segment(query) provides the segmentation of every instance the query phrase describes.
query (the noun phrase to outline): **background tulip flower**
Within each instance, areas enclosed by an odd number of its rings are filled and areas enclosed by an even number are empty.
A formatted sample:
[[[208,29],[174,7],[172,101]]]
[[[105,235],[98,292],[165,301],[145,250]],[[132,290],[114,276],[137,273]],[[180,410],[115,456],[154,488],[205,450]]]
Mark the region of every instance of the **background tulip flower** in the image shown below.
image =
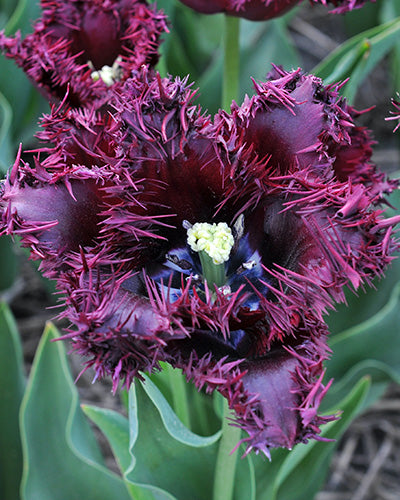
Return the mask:
[[[45,119],[46,128],[41,139],[51,138],[55,145],[42,151],[48,155],[33,168],[17,160],[4,186],[1,198],[3,233],[21,235],[22,241],[40,261],[46,274],[57,280],[66,307],[63,313],[75,327],[66,335],[99,376],[112,375],[115,389],[122,378],[128,384],[144,370],[155,370],[161,360],[180,368],[200,388],[220,391],[236,414],[236,424],[247,432],[246,449],[269,454],[269,447],[286,447],[318,437],[320,425],[336,417],[320,417],[317,409],[329,385],[323,386],[324,364],[329,352],[323,314],[337,302],[344,301],[343,287],[356,289],[382,274],[398,245],[392,230],[400,218],[384,219],[379,204],[397,184],[385,180],[369,162],[371,139],[364,128],[353,133],[355,111],[338,95],[336,86],[324,87],[320,79],[297,70],[289,73],[275,67],[268,81],[255,84],[256,94],[213,120],[192,103],[194,94],[186,80],[153,78],[146,71],[113,93],[113,108],[107,117],[60,109]]]
[[[4,32],[0,32],[0,48],[7,57],[14,59],[45,97],[52,102],[61,101],[69,87],[69,102],[76,106],[87,105],[104,96],[106,88],[113,86],[116,82],[123,81],[144,64],[154,66],[158,60],[158,50],[160,35],[167,30],[165,16],[144,0],[78,0],[56,1],[42,0],[43,15],[34,25],[34,32],[22,39],[19,32],[13,37],[6,37]]]
[[[210,0],[181,0],[181,2],[197,11],[207,14],[211,14],[223,12],[231,16],[243,17],[250,20],[257,21],[272,19],[283,14],[303,1],[304,0]],[[336,7],[332,12],[339,13],[343,13],[362,6],[366,0],[310,0],[311,3],[325,5],[332,4]]]
[[[397,95],[397,99],[392,98],[392,104],[395,109],[394,111],[390,111],[391,116],[386,118],[387,122],[388,121],[394,120],[399,122],[395,125],[394,132],[396,132],[400,126],[400,99],[399,101],[400,96],[398,93]]]

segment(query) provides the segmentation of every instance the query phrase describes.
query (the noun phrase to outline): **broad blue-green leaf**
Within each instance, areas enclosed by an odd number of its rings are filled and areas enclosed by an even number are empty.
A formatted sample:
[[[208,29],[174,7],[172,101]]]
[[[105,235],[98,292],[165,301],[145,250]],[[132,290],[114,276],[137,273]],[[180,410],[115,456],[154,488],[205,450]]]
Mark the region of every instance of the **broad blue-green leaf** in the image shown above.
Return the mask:
[[[129,424],[128,419],[119,413],[112,410],[97,407],[93,406],[83,405],[82,408],[85,414],[89,417],[91,421],[97,425],[107,439],[122,474],[125,478],[126,472],[131,467],[132,457],[129,451]],[[127,488],[134,500],[147,500],[147,496],[151,500],[154,498],[151,493],[127,481],[126,483]]]
[[[3,156],[0,160],[3,164],[3,169],[9,167],[14,158],[16,148],[20,142],[31,142],[33,134],[38,130],[36,123],[39,115],[43,112],[48,110],[48,106],[21,69],[17,66],[13,60],[6,59],[4,55],[0,55],[0,73],[2,77],[0,81],[0,91],[12,112],[7,114],[6,120],[7,128],[7,135],[2,139],[0,130],[0,151]],[[6,26],[5,30],[8,35],[14,33],[17,29],[21,30],[23,36],[32,31],[32,23],[41,13],[39,2],[27,0],[21,0],[15,5],[15,9]],[[0,108],[4,108],[4,101],[2,106],[0,97]],[[4,115],[4,109],[0,109],[0,114]],[[0,115],[0,127],[2,117]]]
[[[163,422],[165,428],[172,438],[186,445],[193,447],[205,447],[213,444],[220,438],[220,432],[208,437],[200,436],[192,432],[186,427],[181,422],[177,417],[163,395],[156,386],[148,377],[145,377],[145,382],[141,384],[146,393],[157,409]]]
[[[115,411],[94,406],[88,405],[82,405],[82,409],[87,416],[99,427],[108,440],[121,471],[124,472],[131,466],[131,456],[129,452],[129,423],[127,418],[121,414]]]
[[[291,451],[279,449],[272,452],[272,463],[262,463],[258,457],[254,458],[257,476],[257,500],[308,500],[314,496],[320,488],[326,476],[329,466],[329,461],[338,441],[326,442],[320,442],[311,439],[307,444],[299,444]],[[365,377],[356,384],[348,395],[338,406],[343,412],[340,419],[325,425],[322,429],[322,436],[329,439],[338,439],[348,427],[359,411],[368,393],[370,382],[369,378]]]
[[[157,386],[180,420],[191,430],[195,433],[204,436],[209,436],[216,433],[221,427],[220,415],[214,411],[213,398],[203,392],[199,392],[193,383],[187,383],[186,378],[180,369],[174,369],[166,363],[161,363],[162,370],[154,373],[150,375],[151,381]],[[182,407],[186,408],[182,416]],[[186,402],[182,401],[186,398]]]
[[[393,49],[391,56],[391,71],[389,75],[392,79],[395,92],[400,90],[400,39],[399,39]],[[382,23],[388,22],[393,19],[400,16],[400,2],[397,0],[385,0],[382,5],[380,11],[380,18]]]
[[[133,483],[126,479],[126,475],[130,470],[132,466],[132,457],[129,450],[129,422],[127,418],[114,411],[92,406],[83,406],[83,410],[88,417],[100,428],[110,445],[119,467],[126,481],[126,485],[134,500],[174,500],[174,498],[166,492],[160,489],[148,485],[143,487]]]
[[[9,35],[20,29],[23,36],[28,33],[32,32],[32,25],[35,20],[40,17],[41,12],[40,1],[23,0],[19,0],[16,4],[15,9],[12,14],[5,28],[6,35]]]
[[[288,456],[281,467],[278,475],[274,480],[274,494],[271,500],[275,498],[282,500],[306,500],[313,498],[322,485],[328,470],[329,460],[338,442],[323,442],[311,441],[306,444],[299,444]],[[358,413],[368,393],[370,385],[370,378],[362,378],[348,395],[338,406],[342,412],[341,418],[324,426],[321,435],[329,439],[338,439],[344,432]]]
[[[381,279],[374,279],[374,286],[366,289],[366,291],[359,291],[357,295],[348,290],[346,295],[347,303],[338,305],[335,312],[329,314],[326,319],[328,323],[330,331],[335,334],[342,332],[365,321],[381,310],[387,303],[395,287],[400,281],[400,259],[398,255],[385,271],[385,276]],[[393,206],[386,209],[385,214],[388,218],[400,214],[400,190],[395,190],[388,198],[389,203]]]
[[[95,438],[79,406],[78,394],[73,382],[67,363],[63,342],[51,342],[60,335],[53,325],[47,325],[37,351],[28,384],[21,408],[20,422],[25,464],[22,486],[22,500],[108,500],[116,498],[123,500],[131,500],[123,480],[102,466],[102,458]]]
[[[130,389],[130,435],[131,451],[133,459],[131,468],[127,472],[126,477],[135,484],[156,487],[168,492],[178,500],[194,499],[209,500],[212,494],[212,482],[218,445],[219,433],[209,437],[204,437],[196,435],[184,427],[179,421],[160,391],[147,377],[145,383],[138,383]],[[243,498],[243,491],[247,491],[246,497],[251,499],[254,486],[252,463],[245,460],[239,464],[237,475],[241,478],[241,490],[239,486],[234,496],[238,500]]]
[[[1,396],[0,403],[0,499],[5,500],[16,500],[19,496],[19,490],[22,472],[22,453],[18,421],[18,415],[25,384],[23,370],[22,350],[16,325],[11,312],[6,304],[2,303],[0,307],[0,392]]]
[[[368,373],[368,363],[371,368],[371,376],[376,375],[376,382],[382,385],[386,372],[386,381],[395,380],[400,382],[400,365],[399,361],[400,343],[400,283],[394,288],[388,303],[375,315],[362,323],[334,336],[329,344],[333,352],[330,360],[326,363],[327,369],[327,379],[332,378],[339,382],[349,372],[353,373],[352,380],[355,373]],[[326,404],[331,404],[332,398],[337,397],[339,389],[346,391],[344,386],[337,386],[327,393]]]
[[[134,406],[130,409],[131,428],[127,419],[115,412],[93,407],[84,407],[84,411],[89,417],[101,430],[108,440],[133,497],[138,500],[154,499],[159,500],[173,500],[175,497],[165,489],[161,483],[164,475],[173,479],[174,464],[176,460],[176,453],[180,451],[184,445],[186,452],[187,462],[182,464],[178,476],[178,480],[192,469],[191,455],[196,456],[199,449],[212,445],[218,440],[219,435],[208,437],[201,437],[189,431],[178,419],[165,399],[155,385],[147,378],[146,387],[152,398],[142,388],[136,398],[136,391],[132,388],[130,392],[130,404]],[[153,469],[159,467],[154,481],[141,481],[137,476],[138,469],[143,470],[148,468],[146,477],[151,477]],[[147,454],[138,450],[135,458],[130,451],[130,443],[136,443],[137,439],[142,442]],[[167,441],[170,445],[170,454],[167,460],[160,462],[160,456],[163,452]],[[138,422],[137,407],[146,404],[148,408]],[[157,430],[149,432],[146,424],[153,421],[157,422]],[[157,432],[156,442],[154,447],[154,436]]]
[[[398,41],[400,34],[400,17],[385,24],[371,29],[359,34],[347,41],[335,50],[316,67],[312,72],[324,79],[326,84],[344,80],[350,76],[349,82],[342,88],[342,93],[347,96],[350,101],[354,99],[357,89],[364,79],[395,45]]]
[[[10,166],[12,162],[12,148],[10,138],[10,129],[12,121],[12,112],[11,107],[9,103],[2,93],[0,91],[0,170],[3,174]]]

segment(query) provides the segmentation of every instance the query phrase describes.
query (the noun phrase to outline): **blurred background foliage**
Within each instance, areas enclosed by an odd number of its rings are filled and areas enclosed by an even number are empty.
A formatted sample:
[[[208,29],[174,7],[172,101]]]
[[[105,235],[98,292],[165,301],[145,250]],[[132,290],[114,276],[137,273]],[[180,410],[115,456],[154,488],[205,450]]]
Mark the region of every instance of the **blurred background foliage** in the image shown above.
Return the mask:
[[[221,426],[221,398],[208,396],[185,384],[179,371],[168,369],[133,387],[124,399],[130,416],[87,405],[81,409],[77,390],[71,377],[63,344],[49,342],[60,335],[53,325],[46,326],[30,375],[25,374],[18,331],[9,307],[3,303],[0,313],[0,499],[17,500],[22,476],[21,496],[24,500],[123,499],[210,499],[211,484],[208,478],[216,466],[216,452]],[[357,105],[361,90],[379,74],[385,81],[386,117],[390,109],[390,99],[400,87],[400,2],[396,0],[379,0],[344,16],[326,16],[326,10],[313,9],[305,2],[285,16],[263,24],[241,20],[240,51],[240,101],[246,93],[252,94],[252,79],[264,80],[272,62],[290,70],[299,66],[318,75],[327,83],[349,79],[341,92]],[[324,402],[324,411],[343,410],[342,419],[324,426],[324,437],[339,439],[357,414],[382,395],[390,382],[400,383],[400,303],[400,260],[396,260],[374,289],[348,294],[348,307],[341,305],[327,318],[332,332],[331,342],[332,358],[327,364],[327,380],[333,377],[335,381]],[[158,0],[157,5],[169,15],[171,32],[164,37],[158,69],[161,74],[187,76],[199,90],[198,102],[212,114],[219,108],[221,99],[223,15],[204,16],[191,11],[176,0]],[[326,443],[314,442],[298,446],[292,451],[274,450],[271,464],[255,455],[239,462],[235,499],[311,499],[323,483],[336,442]],[[13,162],[20,142],[26,150],[34,148],[38,117],[49,110],[46,102],[12,61],[0,56],[0,169],[3,175]],[[20,29],[24,35],[31,30],[32,21],[41,15],[39,6],[33,0],[0,0],[0,26],[8,35]],[[18,262],[24,255],[16,257],[14,244],[4,236],[0,241],[0,290],[5,300],[18,275]],[[105,466],[88,418],[98,426],[108,441],[118,464],[119,473],[110,472]],[[391,135],[392,121],[386,127],[382,115],[371,125],[377,141],[390,142],[398,151],[398,139]],[[315,51],[300,50],[295,37],[306,32],[311,39],[315,37]],[[388,215],[399,212],[400,198],[398,191],[391,196]],[[321,26],[307,22],[308,12],[313,12],[314,19],[325,19]],[[195,493],[189,489],[194,480],[197,484]],[[156,454],[160,457],[156,465],[152,461]],[[187,473],[182,471],[183,464],[188,464]],[[364,100],[366,108],[375,104]]]

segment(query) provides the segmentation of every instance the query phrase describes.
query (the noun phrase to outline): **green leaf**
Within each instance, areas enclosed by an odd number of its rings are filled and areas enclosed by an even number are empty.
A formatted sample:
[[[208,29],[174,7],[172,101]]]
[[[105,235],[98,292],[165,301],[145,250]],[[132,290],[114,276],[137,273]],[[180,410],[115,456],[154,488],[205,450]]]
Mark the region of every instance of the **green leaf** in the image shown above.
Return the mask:
[[[400,337],[399,333],[400,315],[400,283],[393,290],[387,304],[377,313],[365,321],[334,336],[329,343],[333,353],[331,358],[326,364],[327,370],[326,379],[333,378],[341,383],[332,386],[325,399],[324,405],[331,404],[347,390],[354,383],[354,379],[365,373],[369,373],[372,377],[373,384],[383,384],[393,380],[400,383],[400,367],[398,355],[400,351]]]
[[[26,75],[21,68],[17,67],[14,61],[5,58],[4,56],[0,55],[0,74],[5,75],[0,81],[0,91],[4,97],[3,101],[3,108],[0,112],[4,121],[4,113],[6,113],[6,119],[2,126],[8,135],[4,135],[2,150],[0,149],[1,154],[8,154],[3,161],[7,169],[13,163],[15,156],[15,152],[20,142],[32,142],[32,135],[37,131],[37,120],[40,114],[44,112],[48,112],[48,105],[44,99],[28,79]],[[8,111],[4,107],[6,101],[13,113],[8,115]]]
[[[213,398],[203,392],[197,390],[193,383],[187,383],[185,377],[180,370],[171,368],[167,363],[161,363],[162,370],[154,373],[150,375],[151,381],[156,385],[175,412],[180,420],[193,432],[205,436],[209,436],[216,433],[221,427],[221,415],[217,414],[214,409]],[[190,425],[185,424],[185,419],[181,417],[178,410],[179,405],[183,404],[179,401],[183,396],[183,392],[187,398],[187,404],[189,412],[189,419]],[[178,377],[180,378],[179,383],[175,383]],[[173,377],[170,376],[173,371]],[[185,389],[182,389],[183,384]]]
[[[181,422],[177,417],[159,389],[156,386],[149,378],[145,376],[145,382],[141,382],[141,385],[145,391],[148,397],[156,407],[166,430],[172,438],[182,443],[191,447],[206,447],[215,443],[220,437],[220,432],[208,437],[200,436],[192,432],[186,427]]]
[[[382,305],[380,310],[360,323],[354,325],[330,338],[330,346],[333,351],[331,358],[326,364],[327,370],[326,379],[334,378],[335,382],[324,399],[323,407],[334,405],[354,384],[362,375],[369,374],[372,379],[372,390],[366,404],[370,404],[375,399],[381,395],[390,381],[400,382],[400,368],[397,354],[400,344],[398,332],[400,316],[399,306],[400,296],[400,259],[397,259],[388,272],[389,276],[383,283],[381,288],[376,292],[357,304],[357,308],[353,308],[356,317],[362,317],[358,310],[374,311],[373,300],[376,296],[376,301],[381,305],[381,298],[386,297],[386,304]]]
[[[400,41],[399,39],[395,46],[391,55],[391,71],[389,75],[392,78],[394,91],[398,91],[400,88]],[[400,2],[397,0],[386,0],[381,7],[380,14],[380,18],[382,23],[388,22],[393,19],[400,16]]]
[[[273,450],[271,463],[262,462],[259,457],[255,457],[257,485],[257,500],[307,500],[313,498],[322,485],[327,473],[331,456],[338,441],[324,442],[311,440],[306,444],[298,444],[292,451],[280,449]],[[329,423],[323,426],[321,435],[328,439],[338,439],[344,432],[358,413],[368,393],[370,382],[369,378],[365,377],[356,384],[347,396],[338,406],[343,412],[340,419]]]
[[[41,9],[39,1],[23,0],[19,0],[5,28],[6,35],[8,36],[18,30],[21,30],[21,33],[24,37],[27,33],[32,32],[32,25],[35,20],[40,17],[41,13]]]
[[[125,479],[127,470],[131,467],[132,457],[129,451],[129,423],[127,418],[114,411],[93,406],[83,405],[82,409],[86,415],[93,423],[97,425],[107,439],[121,472]],[[151,500],[154,498],[149,492],[127,481],[126,482],[127,488],[134,500],[147,500],[147,496]]]
[[[6,304],[2,303],[0,307],[0,392],[1,396],[0,413],[0,496],[1,500],[16,500],[19,496],[19,490],[22,473],[22,453],[18,421],[18,414],[24,390],[25,380],[24,381],[22,350],[16,325],[11,312]]]
[[[341,304],[337,306],[335,312],[330,313],[326,319],[330,330],[334,334],[330,336],[332,340],[339,334],[348,329],[366,321],[379,312],[387,303],[393,291],[400,279],[400,259],[396,258],[387,269],[385,278],[381,280],[377,279],[374,280],[374,287],[355,295],[352,291],[347,291],[346,296],[346,304]]]
[[[212,488],[212,481],[203,478],[212,478],[214,467],[219,434],[205,438],[192,433],[181,424],[158,389],[147,377],[146,382],[137,384],[130,389],[130,450],[133,458],[131,470],[127,473],[127,478],[135,484],[150,485],[167,491],[178,499],[183,500],[187,498],[203,500],[211,498]]]
[[[289,453],[281,467],[277,476],[274,480],[273,494],[272,499],[286,500],[306,500],[313,498],[322,485],[328,470],[330,458],[338,442],[324,442],[310,441],[309,443],[297,445],[293,451]],[[344,400],[338,405],[342,413],[340,419],[325,425],[320,436],[329,439],[338,439],[348,427],[358,413],[368,393],[370,385],[370,378],[362,378]]]
[[[327,408],[333,405],[338,405],[338,401],[352,389],[359,379],[367,375],[371,380],[371,388],[364,402],[364,409],[371,405],[380,397],[381,397],[387,388],[389,382],[392,381],[399,383],[399,378],[395,371],[384,363],[371,359],[366,359],[358,363],[350,369],[340,378],[335,379],[322,404],[321,409]]]
[[[200,88],[199,99],[202,106],[212,113],[216,111],[221,105],[221,84],[223,65],[222,37],[224,21],[224,15],[220,14],[209,16],[200,14],[184,6],[178,2],[172,2],[173,6],[170,19],[172,26],[171,33],[165,37],[166,40],[161,50],[165,59],[165,64],[168,72],[174,75],[179,75],[183,77],[189,74],[192,81]],[[267,23],[256,23],[240,19],[240,76],[240,101],[246,92],[253,93],[251,77],[264,80],[267,73],[271,68],[271,63],[279,60],[279,64],[289,69],[298,65],[299,57],[290,39],[290,35],[287,27],[290,17],[287,15]]]
[[[393,262],[388,266],[383,279],[375,279],[373,285],[365,291],[361,291],[357,294],[348,290],[346,296],[346,304],[341,304],[337,306],[335,312],[329,314],[326,319],[329,326],[329,330],[335,335],[361,323],[365,321],[381,310],[387,303],[395,287],[400,281],[400,259],[398,254]],[[388,198],[388,203],[396,208],[388,207],[385,212],[386,217],[390,217],[399,215],[400,201],[400,190],[396,189]]]
[[[4,56],[0,56],[0,73],[2,77],[0,82],[0,167],[4,170],[10,166],[14,158],[14,152],[20,142],[32,142],[32,135],[37,129],[36,123],[38,118],[44,111],[48,111],[48,105],[25,75],[22,69],[18,67],[13,60],[6,59]],[[20,0],[17,5],[5,28],[6,34],[10,35],[18,29],[21,30],[23,36],[32,31],[32,22],[40,16],[41,9],[38,1]]]
[[[344,80],[350,78],[349,82],[342,88],[342,92],[351,102],[354,98],[357,90],[365,78],[385,55],[395,46],[398,41],[400,34],[400,17],[385,24],[373,28],[357,35],[347,41],[335,50],[316,67],[312,72],[324,79],[326,84]]]
[[[214,444],[219,438],[219,434],[209,437],[201,437],[191,432],[179,421],[158,388],[146,377],[146,391],[141,390],[141,403],[148,406],[146,414],[142,416],[143,420],[137,421],[137,402],[135,394],[130,391],[130,400],[135,402],[130,414],[133,421],[131,428],[126,418],[115,412],[94,407],[84,406],[84,412],[101,430],[108,440],[131,493],[134,499],[161,499],[170,500],[175,498],[164,489],[158,476],[154,481],[149,481],[142,485],[136,478],[137,469],[149,468],[148,475],[152,474],[151,469],[158,464],[160,451],[159,446],[163,447],[163,441],[156,438],[156,446],[153,446],[152,432],[148,432],[146,423],[157,420],[157,426],[165,440],[170,440],[172,450],[168,460],[160,464],[161,476],[172,476],[171,461],[174,463],[181,443],[186,445],[187,455],[197,454],[196,449],[207,447]],[[137,452],[137,463],[130,451],[130,443],[136,443],[139,435],[148,453]],[[180,474],[186,474],[186,467],[193,468],[189,459],[182,467]]]
[[[79,406],[78,394],[71,377],[67,363],[63,342],[51,342],[60,335],[54,326],[48,324],[39,345],[33,365],[27,389],[21,407],[20,423],[25,465],[21,491],[23,500],[108,500],[116,498],[123,500],[128,500],[130,497],[123,480],[102,466],[102,458],[95,438]]]
[[[0,29],[2,30],[15,10],[16,6],[16,4],[15,0],[0,0]]]
[[[0,170],[3,174],[9,168],[12,162],[12,155],[10,137],[10,129],[12,121],[12,111],[11,107],[9,103],[2,93],[0,91]]]
[[[372,359],[383,362],[391,368],[400,378],[400,367],[398,354],[400,351],[400,337],[399,333],[400,317],[400,283],[394,289],[389,301],[379,312],[369,319],[364,322],[336,335],[330,342],[330,346],[334,353],[331,359],[327,365],[329,376],[340,376],[361,361],[368,359]]]

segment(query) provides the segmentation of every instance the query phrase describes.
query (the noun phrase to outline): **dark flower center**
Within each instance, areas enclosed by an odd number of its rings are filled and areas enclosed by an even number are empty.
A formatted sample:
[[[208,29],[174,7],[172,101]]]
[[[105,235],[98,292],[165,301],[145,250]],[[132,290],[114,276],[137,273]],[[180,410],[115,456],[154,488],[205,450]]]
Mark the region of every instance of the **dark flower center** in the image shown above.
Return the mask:
[[[248,235],[244,233],[244,217],[240,216],[231,230],[226,223],[196,223],[192,225],[184,220],[184,225],[187,230],[187,240],[184,244],[169,249],[165,256],[165,260],[159,263],[147,267],[148,275],[157,282],[159,287],[172,302],[178,300],[188,280],[202,299],[206,296],[206,287],[211,294],[219,293],[225,295],[233,294],[239,290],[248,297],[242,305],[252,312],[259,308],[259,299],[257,291],[265,297],[268,293],[267,279],[262,266],[260,253],[250,245]]]

